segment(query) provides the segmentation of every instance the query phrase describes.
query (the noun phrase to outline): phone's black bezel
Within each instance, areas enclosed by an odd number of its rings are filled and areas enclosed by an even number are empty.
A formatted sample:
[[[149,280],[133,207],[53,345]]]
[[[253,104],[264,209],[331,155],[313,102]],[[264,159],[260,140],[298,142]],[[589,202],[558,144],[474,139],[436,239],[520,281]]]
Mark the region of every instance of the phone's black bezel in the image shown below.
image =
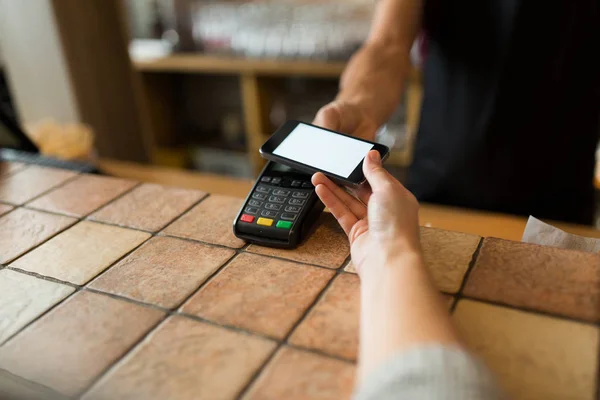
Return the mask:
[[[273,152],[299,124],[303,124],[344,136],[367,143],[374,145],[372,150],[377,150],[380,154],[383,161],[389,156],[389,148],[384,145],[355,137],[335,131],[311,124],[294,120],[289,120],[284,123],[263,145],[259,150],[261,155],[265,158],[296,169],[304,172],[313,174],[317,172],[321,172],[327,176],[343,184],[354,186],[360,185],[365,179],[362,169],[363,161],[360,162],[352,173],[347,177],[340,176],[290,159],[273,154]]]

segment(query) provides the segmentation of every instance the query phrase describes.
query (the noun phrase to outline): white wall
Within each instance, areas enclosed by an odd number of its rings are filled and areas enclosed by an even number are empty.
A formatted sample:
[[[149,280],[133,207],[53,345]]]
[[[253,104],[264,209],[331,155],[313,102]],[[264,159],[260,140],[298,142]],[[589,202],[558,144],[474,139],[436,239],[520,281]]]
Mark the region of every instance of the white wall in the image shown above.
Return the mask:
[[[0,0],[0,48],[2,48],[2,59],[17,113],[21,123],[32,123],[47,118],[52,118],[60,122],[76,122],[80,120],[60,42],[57,28],[49,0]]]

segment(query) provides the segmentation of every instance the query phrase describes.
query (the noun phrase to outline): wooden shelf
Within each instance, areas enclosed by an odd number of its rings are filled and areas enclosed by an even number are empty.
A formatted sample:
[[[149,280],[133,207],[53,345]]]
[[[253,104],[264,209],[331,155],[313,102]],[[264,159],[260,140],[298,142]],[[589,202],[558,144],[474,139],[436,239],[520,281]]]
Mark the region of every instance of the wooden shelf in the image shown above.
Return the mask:
[[[147,61],[140,61],[132,60],[134,67],[141,72],[167,72],[190,73],[237,74],[249,74],[267,76],[298,76],[332,78],[338,78],[345,68],[346,62],[337,62],[302,60],[256,59],[196,54],[177,54]]]
[[[246,129],[246,141],[248,156],[256,174],[265,163],[256,151],[266,139],[271,131],[269,116],[273,90],[273,81],[281,77],[300,76],[309,78],[338,79],[344,70],[347,63],[341,62],[306,60],[256,59],[192,53],[190,54],[175,54],[153,60],[139,61],[132,60],[133,66],[141,75],[148,110],[145,114],[149,119],[148,125],[153,132],[152,138],[161,138],[163,144],[173,137],[174,115],[165,104],[171,104],[173,95],[168,73],[189,74],[213,74],[239,76],[244,118]],[[407,122],[412,131],[417,130],[422,92],[421,85],[421,71],[411,68],[407,81],[407,96],[408,117]],[[181,167],[185,162],[186,155],[176,150],[159,146],[156,140],[153,144],[153,160],[156,164]],[[411,164],[413,142],[412,138],[406,149],[392,153],[389,161],[390,165],[405,167]]]

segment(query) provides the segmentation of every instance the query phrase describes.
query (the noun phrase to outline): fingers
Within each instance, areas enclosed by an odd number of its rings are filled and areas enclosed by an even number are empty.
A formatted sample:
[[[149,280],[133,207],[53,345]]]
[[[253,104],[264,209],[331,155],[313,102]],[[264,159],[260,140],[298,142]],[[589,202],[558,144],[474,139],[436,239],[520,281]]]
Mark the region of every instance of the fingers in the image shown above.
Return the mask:
[[[356,112],[348,105],[340,101],[334,101],[320,109],[315,118],[314,124],[329,129],[348,134],[354,134],[360,126],[360,115]]]
[[[400,184],[397,180],[383,168],[379,152],[375,150],[371,150],[364,159],[363,166],[363,172],[373,191],[374,192],[383,189],[386,185],[395,184]]]
[[[357,217],[349,209],[328,187],[323,184],[318,184],[315,189],[317,194],[321,200],[333,215],[336,219],[346,234],[346,235],[350,235],[352,228],[358,221]]]
[[[341,120],[341,116],[338,108],[333,106],[329,104],[320,109],[317,114],[313,122],[314,125],[317,125],[327,129],[336,130],[340,129]]]
[[[359,219],[365,218],[367,214],[367,210],[366,206],[350,194],[327,178],[324,174],[320,173],[315,173],[312,178],[312,183],[316,186],[321,184],[327,187],[339,200],[343,202],[350,211]]]

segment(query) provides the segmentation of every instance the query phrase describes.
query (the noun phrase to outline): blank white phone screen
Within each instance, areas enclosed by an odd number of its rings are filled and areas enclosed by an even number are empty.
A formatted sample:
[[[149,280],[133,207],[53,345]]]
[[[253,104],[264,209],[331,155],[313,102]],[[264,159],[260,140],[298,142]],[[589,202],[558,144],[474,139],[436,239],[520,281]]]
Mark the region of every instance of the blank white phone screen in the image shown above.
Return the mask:
[[[343,177],[348,178],[372,148],[372,144],[368,143],[311,126],[300,123],[280,144],[273,152],[273,154],[331,173]]]

